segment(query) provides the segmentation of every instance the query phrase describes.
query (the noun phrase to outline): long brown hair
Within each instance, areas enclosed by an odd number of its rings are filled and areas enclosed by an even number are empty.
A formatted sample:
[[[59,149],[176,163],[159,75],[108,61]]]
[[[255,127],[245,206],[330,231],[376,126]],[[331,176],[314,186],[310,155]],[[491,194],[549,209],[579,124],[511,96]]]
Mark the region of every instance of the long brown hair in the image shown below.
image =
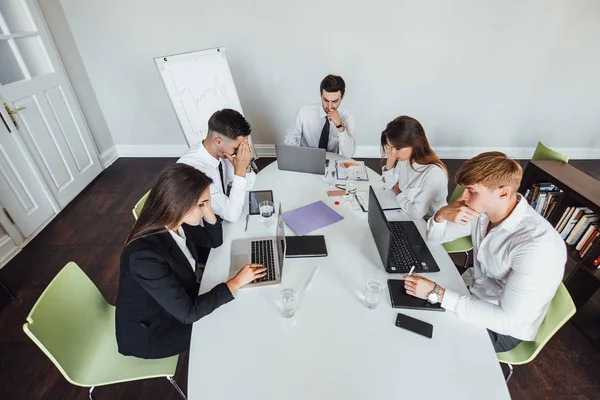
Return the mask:
[[[385,147],[388,142],[397,149],[412,147],[412,151],[410,159],[410,165],[414,169],[413,164],[428,165],[433,164],[439,166],[447,172],[447,168],[430,146],[422,125],[414,118],[407,116],[400,116],[389,122],[381,135],[382,156],[387,157]],[[381,163],[385,164],[385,157]]]
[[[166,231],[165,227],[174,228],[181,222],[184,217],[197,203],[201,195],[212,184],[212,179],[200,171],[186,164],[177,163],[166,168],[158,175],[142,210],[125,243],[124,248],[136,239],[155,233]]]

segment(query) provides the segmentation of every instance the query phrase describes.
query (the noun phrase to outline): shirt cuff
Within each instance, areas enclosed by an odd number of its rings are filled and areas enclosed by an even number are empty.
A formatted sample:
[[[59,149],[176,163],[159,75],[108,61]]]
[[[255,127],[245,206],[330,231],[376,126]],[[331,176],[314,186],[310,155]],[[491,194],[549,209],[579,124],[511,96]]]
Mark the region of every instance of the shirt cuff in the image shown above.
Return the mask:
[[[444,289],[444,294],[443,299],[441,305],[444,309],[449,310],[455,312],[455,311],[457,307],[460,296],[459,294],[453,291],[448,289]]]
[[[246,179],[245,177],[241,177],[237,175],[234,175],[232,183],[232,188],[239,186],[245,186]]]

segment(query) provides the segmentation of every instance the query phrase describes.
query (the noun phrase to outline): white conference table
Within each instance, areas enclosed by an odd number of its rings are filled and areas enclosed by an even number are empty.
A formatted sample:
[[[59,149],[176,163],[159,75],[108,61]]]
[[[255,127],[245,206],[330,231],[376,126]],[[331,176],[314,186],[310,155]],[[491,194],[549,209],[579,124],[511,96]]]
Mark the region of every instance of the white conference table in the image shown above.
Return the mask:
[[[386,280],[400,278],[400,274],[386,274],[367,223],[367,213],[356,211],[340,197],[328,197],[325,191],[330,190],[322,176],[278,170],[275,161],[257,175],[255,190],[269,189],[273,191],[276,208],[281,201],[284,212],[321,199],[343,216],[344,220],[311,233],[325,235],[329,257],[284,260],[282,285],[302,290],[315,265],[319,269],[308,291],[301,291],[299,308],[292,319],[283,318],[278,307],[278,285],[239,290],[232,301],[194,324],[191,342],[188,387],[188,399],[299,399],[510,399],[507,387],[486,330],[464,322],[452,313],[399,309],[391,308]],[[262,228],[259,216],[251,216],[245,233],[245,217],[236,223],[224,223],[224,244],[211,251],[199,291],[204,293],[228,278],[231,242],[234,238],[275,236],[275,223],[269,228]],[[441,271],[426,275],[444,287],[466,294],[467,290],[453,263],[441,245],[429,245]],[[434,325],[433,338],[429,339],[396,327],[395,321],[398,311]],[[380,305],[372,311],[361,303],[365,284],[369,278],[379,278],[385,285]],[[367,190],[369,184],[381,188],[380,175],[368,169],[370,182],[359,183],[359,190]],[[402,212],[388,211],[388,219],[405,219]],[[423,236],[426,229],[425,221],[415,221]],[[333,159],[341,156],[327,153],[327,157]],[[286,236],[294,234],[286,225]]]

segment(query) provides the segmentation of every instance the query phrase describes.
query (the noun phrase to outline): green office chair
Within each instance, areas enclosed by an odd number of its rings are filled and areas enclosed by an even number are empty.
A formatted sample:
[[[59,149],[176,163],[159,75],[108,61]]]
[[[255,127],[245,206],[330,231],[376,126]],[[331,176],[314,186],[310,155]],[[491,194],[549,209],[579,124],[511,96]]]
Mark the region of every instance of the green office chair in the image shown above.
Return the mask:
[[[57,275],[47,287],[31,310],[23,327],[24,332],[48,357],[71,384],[82,387],[89,387],[89,400],[93,399],[93,390],[97,386],[161,377],[166,377],[176,389],[183,399],[187,398],[173,379],[179,356],[164,359],[148,360],[118,354],[115,332],[115,307],[107,303],[98,289],[82,270],[73,262],[69,262]]]
[[[453,253],[457,253],[464,252],[466,256],[465,261],[463,268],[466,269],[468,265],[469,257],[469,251],[473,248],[471,235],[456,239],[450,242],[447,242],[442,244],[445,249],[449,254]],[[449,203],[451,203],[460,197],[464,190],[464,189],[461,185],[457,185],[450,198]]]
[[[561,161],[567,163],[569,162],[569,157],[553,150],[544,145],[542,142],[538,142],[537,146],[531,159],[531,161]]]
[[[137,220],[138,219],[140,214],[147,199],[150,193],[150,191],[148,191],[135,205],[132,211],[135,219]]]
[[[576,308],[565,286],[562,282],[557,289],[556,293],[550,304],[545,317],[538,329],[535,339],[533,341],[523,342],[513,349],[507,352],[497,353],[497,357],[499,361],[508,365],[509,371],[505,381],[508,382],[513,373],[513,365],[522,365],[531,362],[552,337],[576,312]]]

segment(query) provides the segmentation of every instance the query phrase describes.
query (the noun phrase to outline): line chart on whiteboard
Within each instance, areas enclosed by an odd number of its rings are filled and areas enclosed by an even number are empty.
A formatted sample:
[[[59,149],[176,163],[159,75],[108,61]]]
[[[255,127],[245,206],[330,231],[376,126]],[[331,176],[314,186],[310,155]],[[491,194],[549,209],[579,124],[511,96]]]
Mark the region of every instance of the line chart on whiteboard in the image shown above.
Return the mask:
[[[208,120],[215,111],[225,108],[231,108],[242,112],[234,83],[227,62],[223,53],[213,51],[199,56],[185,57],[179,56],[156,59],[162,79],[182,129],[190,146],[203,140],[208,130]]]

